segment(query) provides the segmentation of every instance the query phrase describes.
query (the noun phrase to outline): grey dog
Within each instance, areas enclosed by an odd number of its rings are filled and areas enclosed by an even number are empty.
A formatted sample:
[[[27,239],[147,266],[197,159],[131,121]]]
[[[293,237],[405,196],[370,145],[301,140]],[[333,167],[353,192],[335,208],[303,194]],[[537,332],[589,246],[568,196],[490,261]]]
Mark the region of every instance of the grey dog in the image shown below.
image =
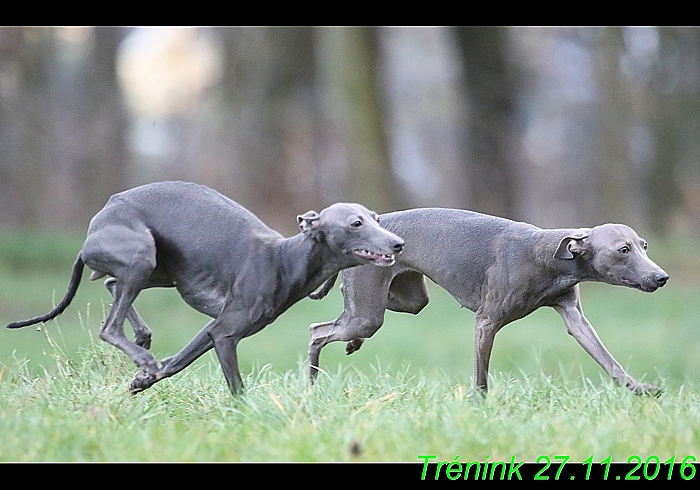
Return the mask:
[[[360,348],[363,340],[372,336],[383,325],[385,309],[416,314],[424,308],[429,300],[425,276],[449,292],[462,306],[475,312],[475,383],[481,393],[486,394],[489,362],[495,335],[503,327],[543,306],[553,307],[561,316],[569,332],[616,382],[639,394],[646,392],[657,394],[660,389],[634,380],[606,349],[582,311],[578,284],[584,280],[626,286],[650,293],[665,285],[669,276],[646,256],[647,243],[626,225],[607,224],[588,229],[541,229],[532,225],[468,211],[432,208],[395,212],[379,216],[382,226],[402,237],[406,243],[405,250],[392,267],[381,269],[363,266],[341,272],[345,311],[335,320],[311,325],[309,350],[310,374],[312,381],[317,374],[321,349],[330,342],[347,340],[346,352],[350,354]],[[314,298],[323,297],[333,285],[333,276]]]
[[[237,346],[240,340],[258,332],[340,270],[362,264],[391,265],[403,246],[403,239],[379,227],[376,214],[357,204],[337,203],[318,213],[311,211],[297,217],[302,233],[285,239],[240,205],[207,187],[184,182],[163,182],[138,187],[112,196],[102,210],[91,219],[85,241],[75,262],[69,288],[62,302],[47,315],[11,324],[7,328],[18,328],[50,320],[64,311],[75,295],[85,264],[94,271],[89,279],[112,276],[104,283],[115,299],[100,333],[100,338],[125,352],[140,369],[130,387],[132,393],[142,391],[159,380],[179,372],[213,346],[233,395],[243,387],[237,359]],[[161,367],[150,352],[151,332],[131,305],[142,290],[150,287],[175,287],[185,302],[196,310],[213,318],[181,352],[163,362]],[[122,327],[127,318],[135,331],[135,342],[128,340]]]

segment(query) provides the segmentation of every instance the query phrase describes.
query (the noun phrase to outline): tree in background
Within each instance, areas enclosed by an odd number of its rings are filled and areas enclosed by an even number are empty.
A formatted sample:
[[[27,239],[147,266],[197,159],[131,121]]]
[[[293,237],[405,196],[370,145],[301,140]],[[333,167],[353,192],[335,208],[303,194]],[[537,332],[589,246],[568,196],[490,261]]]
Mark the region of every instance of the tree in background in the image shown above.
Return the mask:
[[[0,223],[31,226],[67,226],[81,229],[113,192],[149,181],[181,179],[206,183],[238,200],[275,228],[287,233],[296,231],[295,214],[342,200],[359,201],[380,212],[416,206],[447,206],[467,208],[550,226],[591,226],[604,221],[621,221],[662,234],[693,223],[700,230],[699,93],[700,38],[695,28],[313,28],[209,28],[175,29],[98,28],[6,28],[0,28]]]
[[[126,113],[121,100],[115,69],[116,52],[122,37],[122,29],[66,30],[38,28],[1,28],[0,34],[0,154],[0,220],[25,225],[72,225],[85,222],[112,193],[123,188],[127,158],[125,145]]]

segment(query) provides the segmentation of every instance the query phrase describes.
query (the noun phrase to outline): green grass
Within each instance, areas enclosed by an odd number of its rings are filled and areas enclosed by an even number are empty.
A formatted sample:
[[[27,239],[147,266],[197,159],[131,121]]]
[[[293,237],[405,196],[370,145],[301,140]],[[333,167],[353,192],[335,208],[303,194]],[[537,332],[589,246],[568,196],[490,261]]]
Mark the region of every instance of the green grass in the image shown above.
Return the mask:
[[[109,347],[97,342],[80,351],[79,360],[70,360],[55,350],[53,367],[39,376],[30,374],[21,362],[5,370],[0,385],[0,461],[417,461],[418,454],[434,454],[441,460],[451,460],[457,455],[470,460],[504,460],[533,461],[540,455],[567,455],[580,462],[592,455],[597,462],[611,455],[614,460],[625,460],[631,455],[666,458],[700,454],[700,399],[696,388],[688,386],[657,398],[638,397],[605,381],[595,384],[579,377],[548,376],[541,373],[515,378],[497,374],[492,380],[493,390],[483,402],[474,401],[466,380],[436,372],[411,373],[408,368],[384,369],[378,364],[367,372],[346,368],[322,375],[313,389],[306,384],[304,366],[279,372],[266,365],[254,368],[246,377],[248,391],[235,401],[225,389],[221,374],[213,361],[132,398],[124,392],[133,368]]]
[[[42,327],[0,332],[0,461],[418,461],[418,454],[434,454],[440,461],[502,459],[534,460],[540,455],[568,455],[576,462],[590,457],[625,461],[630,455],[668,457],[700,456],[700,360],[698,284],[688,269],[699,266],[692,254],[682,255],[682,239],[651,255],[672,275],[668,286],[651,295],[606,285],[583,284],[583,309],[608,348],[635,378],[666,386],[661,398],[637,397],[611,384],[602,370],[567,334],[559,316],[545,308],[499,332],[493,353],[489,396],[479,403],[471,397],[473,315],[431,284],[431,302],[419,316],[387,313],[385,326],[354,355],[345,357],[342,343],[328,345],[321,357],[322,372],[314,388],[307,386],[305,359],[309,323],[336,318],[343,306],[338,288],[322,302],[302,301],[262,332],[240,343],[239,354],[247,391],[236,400],[228,392],[215,356],[210,352],[180,374],[136,396],[129,396],[126,389],[137,368],[120,352],[96,338],[111,298],[100,282],[84,281],[72,306],[57,320]],[[44,313],[63,296],[81,238],[58,237],[52,247],[11,245],[17,240],[13,235],[0,238],[0,321],[5,323]],[[152,350],[160,358],[178,352],[208,320],[185,305],[173,290],[151,290],[140,295],[136,306],[155,334]],[[50,235],[29,235],[29,242],[46,240]]]

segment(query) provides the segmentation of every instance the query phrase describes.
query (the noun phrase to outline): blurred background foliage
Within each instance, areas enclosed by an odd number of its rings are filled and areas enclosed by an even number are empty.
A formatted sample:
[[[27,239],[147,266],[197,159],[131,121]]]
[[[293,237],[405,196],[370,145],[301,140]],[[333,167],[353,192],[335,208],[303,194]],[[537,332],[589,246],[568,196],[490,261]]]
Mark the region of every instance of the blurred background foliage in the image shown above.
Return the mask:
[[[419,206],[461,207],[531,222],[543,227],[586,226],[617,220],[654,235],[700,229],[700,31],[696,28],[619,27],[555,28],[457,27],[412,28],[360,27],[89,28],[0,27],[0,225],[85,230],[88,221],[114,192],[155,180],[192,180],[214,187],[252,210],[272,227],[286,234],[296,233],[295,214],[343,200],[361,202],[379,212]]]
[[[700,376],[696,336],[700,216],[700,28],[621,27],[551,28],[471,27],[398,28],[388,27],[225,27],[221,28],[47,27],[0,27],[0,318],[5,323],[44,313],[63,296],[71,267],[89,221],[114,192],[157,180],[190,180],[209,185],[249,208],[271,227],[288,236],[297,232],[295,215],[339,201],[357,201],[379,212],[422,206],[460,207],[526,221],[544,227],[582,227],[623,221],[651,240],[650,255],[672,275],[670,285],[652,296],[609,286],[584,285],[586,312],[614,354],[638,376],[660,368],[662,377]],[[433,301],[421,316],[387,314],[387,325],[359,352],[346,360],[341,343],[324,349],[324,359],[343,363],[382,360],[437,366],[449,360],[470,374],[472,320],[445,294],[433,287]],[[593,376],[601,372],[568,335],[556,314],[547,310],[522,320],[524,327],[499,334],[493,367],[526,371],[563,362],[575,370],[583,363]],[[325,302],[302,302],[280,320],[294,329],[271,328],[247,341],[241,352],[243,364],[273,359],[287,367],[304,358],[308,324],[337,317],[342,304],[337,288]],[[183,305],[174,291],[158,291],[141,296],[136,304],[154,330],[154,353],[173,354],[188,341],[207,320]],[[70,353],[97,329],[111,298],[101,284],[84,282],[71,310],[59,318],[61,339]],[[50,354],[43,332],[0,330],[0,363],[27,352],[35,359]]]

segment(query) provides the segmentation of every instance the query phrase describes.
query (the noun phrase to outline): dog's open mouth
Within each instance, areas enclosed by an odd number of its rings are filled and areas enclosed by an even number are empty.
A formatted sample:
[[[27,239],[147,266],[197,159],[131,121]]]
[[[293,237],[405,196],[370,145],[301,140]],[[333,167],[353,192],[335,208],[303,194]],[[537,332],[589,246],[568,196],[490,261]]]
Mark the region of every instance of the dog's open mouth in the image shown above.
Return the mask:
[[[372,252],[368,250],[364,249],[356,249],[352,252],[361,258],[375,262],[377,265],[381,265],[390,266],[394,264],[395,260],[395,254],[383,254]]]

